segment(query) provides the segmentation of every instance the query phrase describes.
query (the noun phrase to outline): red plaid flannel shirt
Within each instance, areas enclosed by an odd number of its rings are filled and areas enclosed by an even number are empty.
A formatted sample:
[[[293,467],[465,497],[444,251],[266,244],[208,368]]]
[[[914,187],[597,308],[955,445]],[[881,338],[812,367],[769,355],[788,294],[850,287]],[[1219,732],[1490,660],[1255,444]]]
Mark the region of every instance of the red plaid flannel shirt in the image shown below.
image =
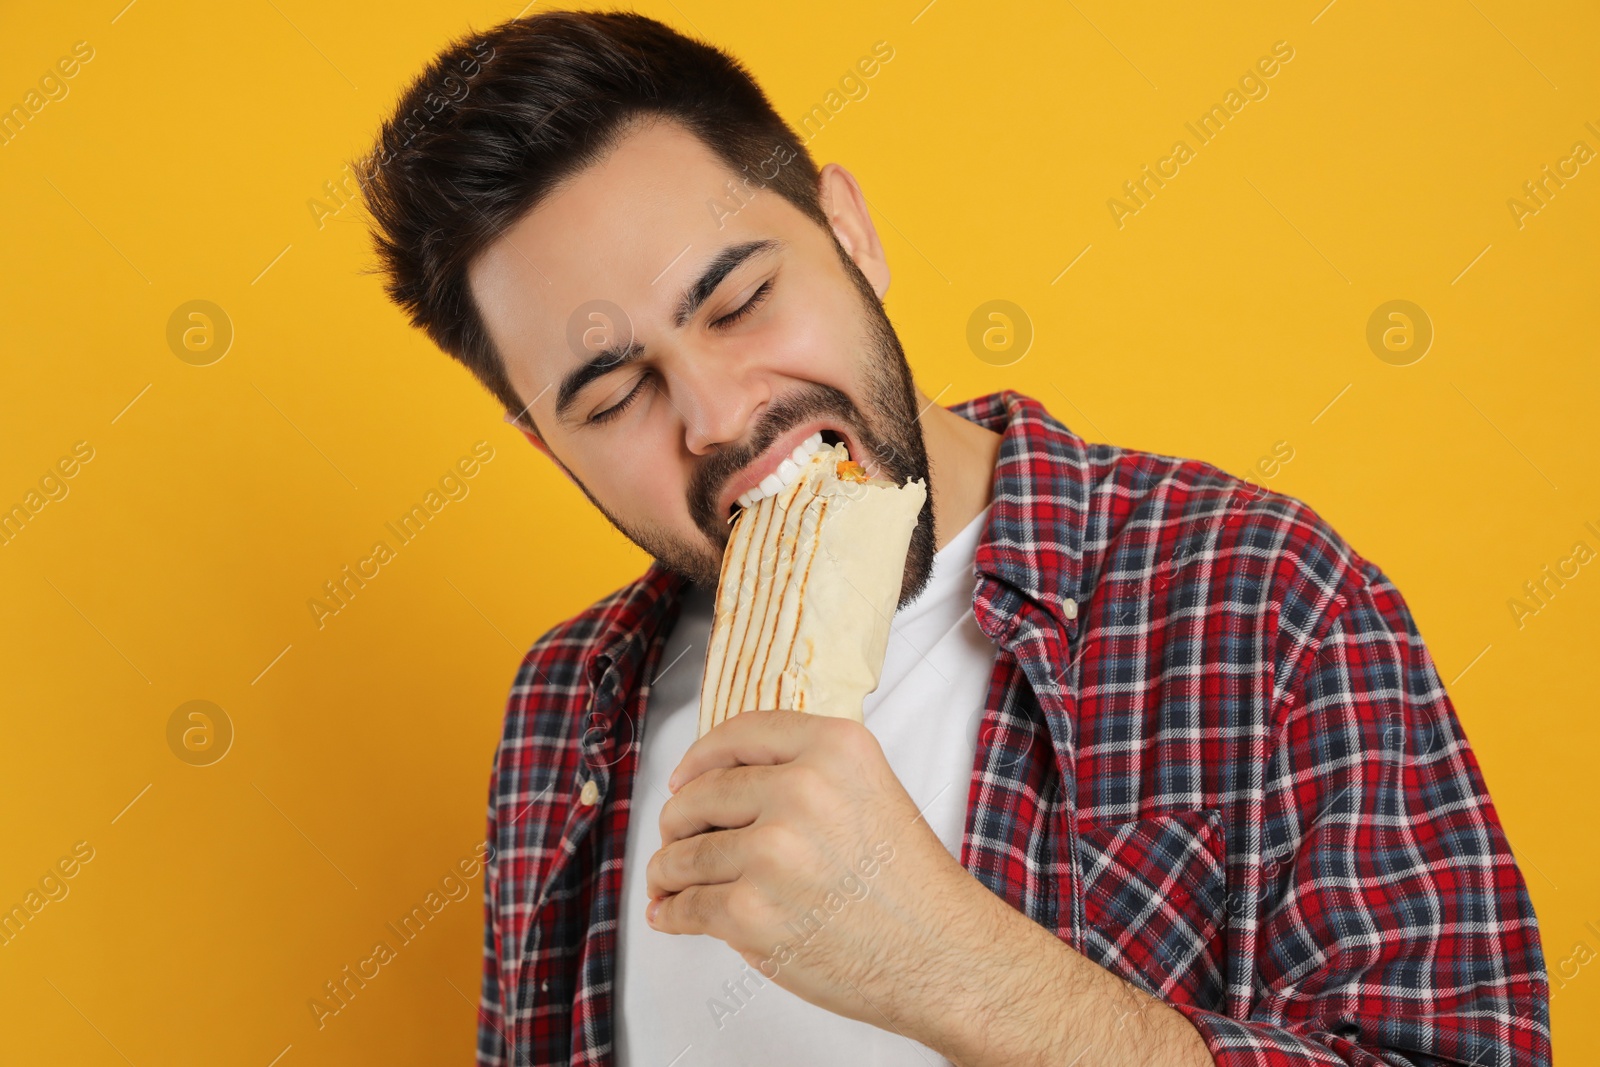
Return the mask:
[[[983,885],[1084,955],[1174,1006],[1195,1024],[1218,1064],[1549,1064],[1548,983],[1532,904],[1461,727],[1407,606],[1393,584],[1306,505],[1196,461],[1084,442],[1030,398],[1008,391],[955,405],[952,411],[1003,434],[990,517],[976,556],[975,617],[998,648],[970,784],[961,862]],[[629,806],[649,689],[684,581],[659,566],[538,639],[523,661],[511,695],[491,782],[485,940],[478,1050],[479,1064],[610,1064],[623,862]]]

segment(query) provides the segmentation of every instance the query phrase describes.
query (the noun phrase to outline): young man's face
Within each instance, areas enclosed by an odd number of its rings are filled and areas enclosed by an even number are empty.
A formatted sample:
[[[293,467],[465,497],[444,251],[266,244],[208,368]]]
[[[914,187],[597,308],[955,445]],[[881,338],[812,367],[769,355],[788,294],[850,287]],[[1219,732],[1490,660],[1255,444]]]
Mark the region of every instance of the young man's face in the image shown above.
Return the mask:
[[[899,482],[929,476],[914,385],[900,345],[878,300],[889,279],[882,252],[851,181],[839,171],[827,179],[824,206],[854,260],[847,265],[835,238],[775,192],[734,181],[745,200],[730,193],[731,172],[703,143],[675,123],[655,122],[630,132],[606,158],[580,172],[511,227],[473,262],[468,280],[485,325],[545,445],[616,528],[662,563],[701,584],[716,584],[736,497],[761,481],[813,431],[842,440],[868,470]],[[913,540],[902,588],[902,604],[919,593],[932,566],[932,493]]]

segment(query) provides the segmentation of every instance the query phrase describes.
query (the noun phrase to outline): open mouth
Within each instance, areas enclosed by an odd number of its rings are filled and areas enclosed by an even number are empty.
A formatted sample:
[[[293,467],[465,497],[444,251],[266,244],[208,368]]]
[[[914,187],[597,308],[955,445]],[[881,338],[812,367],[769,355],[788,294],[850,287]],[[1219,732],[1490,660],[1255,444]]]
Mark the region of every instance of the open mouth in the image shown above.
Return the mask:
[[[766,497],[775,495],[788,485],[792,484],[811,455],[822,449],[843,443],[848,450],[849,445],[845,437],[837,431],[823,428],[816,431],[800,442],[770,473],[730,502],[727,513],[730,519],[742,508],[751,507]]]

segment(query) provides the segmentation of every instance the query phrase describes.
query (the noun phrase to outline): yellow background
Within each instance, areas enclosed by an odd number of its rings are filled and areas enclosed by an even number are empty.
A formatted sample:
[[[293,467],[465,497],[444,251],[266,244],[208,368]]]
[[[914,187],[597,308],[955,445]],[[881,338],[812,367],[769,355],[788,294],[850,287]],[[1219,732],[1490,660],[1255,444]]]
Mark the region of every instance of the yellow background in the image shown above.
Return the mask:
[[[0,955],[0,1061],[97,1064],[464,1063],[471,1060],[481,927],[481,875],[320,1031],[307,1004],[481,842],[490,760],[520,653],[545,629],[641,571],[647,561],[509,426],[487,393],[404,323],[382,296],[355,205],[318,224],[308,204],[362,150],[402,85],[451,36],[517,14],[518,3],[101,0],[9,7],[0,36],[0,106],[18,102],[81,39],[95,56],[0,154],[3,242],[0,506],[16,503],[81,439],[96,455],[0,554],[5,623],[0,908],[18,903],[77,841],[96,854]],[[1552,999],[1557,1052],[1569,1063],[1600,1051],[1600,966],[1576,945],[1600,951],[1600,874],[1595,845],[1600,564],[1589,563],[1520,628],[1507,603],[1600,526],[1595,329],[1600,162],[1591,162],[1520,229],[1506,202],[1581,139],[1600,151],[1595,12],[1582,3],[1266,4],[1174,11],[1172,5],[812,2],[798,7],[671,0],[641,10],[730,49],[758,75],[783,116],[794,123],[882,39],[895,55],[810,143],[818,162],[841,161],[862,180],[896,273],[888,304],[924,390],[947,403],[1010,386],[1036,396],[1085,438],[1208,460],[1241,475],[1285,441],[1294,457],[1263,484],[1305,500],[1396,581],[1413,609],[1480,760],[1535,899],[1550,967],[1571,974]],[[469,488],[319,631],[306,604],[481,439],[496,450]],[[1027,356],[1004,368],[976,359],[965,341],[968,314],[992,298],[1019,304],[1036,330]],[[166,741],[172,711],[195,698],[217,703],[236,729],[228,755],[206,768],[180,763]],[[1437,336],[1419,363],[1394,367],[1367,349],[1367,317],[1392,298],[1425,308]],[[167,318],[193,298],[222,306],[236,334],[223,360],[197,368],[168,349]],[[1210,145],[1184,131],[1281,39],[1295,54]],[[1197,155],[1119,230],[1105,202],[1182,137]]]

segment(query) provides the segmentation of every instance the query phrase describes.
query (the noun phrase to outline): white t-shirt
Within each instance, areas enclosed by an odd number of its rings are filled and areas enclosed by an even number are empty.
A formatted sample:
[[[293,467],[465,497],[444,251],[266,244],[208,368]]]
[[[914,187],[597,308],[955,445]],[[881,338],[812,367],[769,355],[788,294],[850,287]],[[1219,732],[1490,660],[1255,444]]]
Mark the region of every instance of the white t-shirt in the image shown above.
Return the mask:
[[[715,1064],[812,1065],[820,1063],[917,1067],[950,1062],[910,1038],[818,1008],[768,980],[725,943],[709,935],[672,935],[652,929],[645,920],[647,862],[660,847],[659,817],[667,796],[665,782],[696,737],[703,662],[712,616],[712,590],[689,587],[682,611],[659,662],[664,665],[652,689],[633,793],[624,864],[614,1033],[619,1067],[686,1067]],[[929,584],[915,602],[895,613],[879,687],[864,701],[864,722],[881,744],[889,764],[940,840],[959,859],[975,747],[996,651],[972,615],[975,553],[988,508],[936,554]]]

